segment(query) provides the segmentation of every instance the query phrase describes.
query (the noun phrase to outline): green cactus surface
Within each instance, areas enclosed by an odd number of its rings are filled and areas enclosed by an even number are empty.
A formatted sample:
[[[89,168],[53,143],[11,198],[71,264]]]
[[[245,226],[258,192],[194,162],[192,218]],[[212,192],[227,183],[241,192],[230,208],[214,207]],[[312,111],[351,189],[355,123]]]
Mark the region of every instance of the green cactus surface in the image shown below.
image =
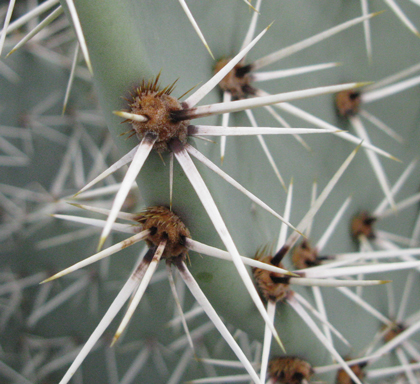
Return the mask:
[[[102,229],[50,216],[59,214],[106,220],[105,216],[68,203],[111,209],[118,186],[110,193],[94,197],[74,196],[83,186],[135,147],[141,138],[131,132],[131,123],[114,112],[129,109],[129,101],[139,84],[158,78],[161,89],[177,81],[171,95],[183,102],[213,76],[217,60],[233,57],[239,52],[255,12],[244,0],[187,1],[188,5],[215,59],[209,54],[178,1],[125,0],[115,1],[49,0],[53,7],[6,34],[0,65],[0,220],[0,331],[0,383],[59,383],[130,275],[147,244],[140,242],[94,264],[42,285],[40,281],[96,253]],[[369,136],[361,145],[371,144],[392,156],[368,157],[373,151],[361,147],[314,217],[309,228],[299,228],[313,247],[317,244],[346,199],[352,198],[320,255],[330,257],[321,264],[333,262],[337,254],[386,249],[394,257],[364,262],[356,257],[352,265],[388,265],[417,260],[420,239],[419,198],[420,173],[418,169],[420,92],[419,81],[420,41],[388,5],[388,1],[371,0],[368,12],[378,13],[369,19],[372,53],[367,53],[363,21],[254,73],[288,69],[324,63],[338,63],[327,69],[253,83],[251,87],[275,94],[353,82],[362,84],[360,109],[355,116],[339,117],[333,93],[288,102],[314,117],[306,120],[274,105],[273,109],[293,128],[336,127],[336,132],[299,135],[304,144],[291,135],[262,135],[289,192],[293,190],[289,223],[296,227],[346,159],[362,141],[354,125],[361,121]],[[140,303],[121,338],[108,348],[126,309],[125,305],[71,379],[70,383],[181,383],[218,376],[241,375],[237,382],[253,382],[239,360],[195,300],[178,273],[174,273],[180,303],[185,314],[195,311],[200,314],[187,320],[195,350],[190,347],[180,320],[175,326],[168,323],[179,315],[162,260]],[[334,335],[332,344],[343,359],[374,355],[387,342],[368,348],[383,327],[395,321],[406,328],[419,326],[419,264],[405,269],[338,277],[347,281],[352,279],[392,281],[372,286],[345,288],[365,304],[357,304],[335,287],[290,286],[298,294],[276,304],[275,325],[286,352],[273,339],[269,357],[288,355],[306,359],[316,370],[311,382],[335,383],[337,368],[325,373],[317,369],[337,361],[292,306],[299,294],[318,310],[321,296],[328,321],[347,339],[348,345]],[[233,263],[190,251],[184,263],[259,375],[264,338],[265,323]],[[173,197],[170,201],[171,151],[158,153],[152,149],[121,211],[137,213],[152,205],[170,207],[182,219],[194,240],[227,251],[227,247],[208,214],[210,203],[203,203],[176,158],[173,162]],[[361,1],[353,0],[262,0],[254,36],[271,26],[245,58],[245,65],[362,15]],[[220,137],[188,138],[189,144],[283,217],[288,194],[276,175],[256,135],[227,137],[225,156],[221,161]],[[199,162],[194,160],[240,255],[253,259],[257,253],[276,252],[282,222]],[[420,355],[418,334],[414,334],[376,359],[367,359],[365,383],[420,383],[416,370],[407,367],[401,373],[381,376],[376,370],[415,362]],[[363,211],[374,215],[375,238],[351,237],[351,218]],[[15,52],[5,57],[15,44],[57,7],[65,12]],[[258,127],[285,127],[263,107],[251,109]],[[33,0],[16,0],[10,26],[39,5]],[[419,1],[400,0],[398,4],[414,25],[420,25]],[[230,114],[228,127],[252,127],[245,110]],[[127,171],[126,165],[91,189],[121,184]],[[216,86],[197,105],[221,104],[224,92]],[[220,114],[192,120],[190,124],[226,127]],[[128,226],[125,234],[113,230],[103,246],[104,250],[134,234]],[[240,369],[209,364],[204,358],[236,361]],[[411,72],[382,87],[380,81],[411,67]],[[64,113],[62,108],[73,63],[76,69]],[[393,130],[397,140],[374,126],[375,117]],[[381,184],[371,162],[377,161],[387,180]],[[396,193],[393,188],[409,166],[413,169]],[[286,269],[294,270],[291,249],[282,261]],[[320,332],[329,335],[324,324],[308,310]],[[395,205],[386,200],[383,184],[388,184]],[[86,62],[81,36],[86,43],[92,74]],[[288,384],[306,383],[302,376],[293,381],[269,381]],[[6,19],[8,2],[3,2],[0,19]],[[400,90],[385,94],[392,84],[400,84]],[[376,87],[385,93],[376,100],[372,95]],[[343,139],[344,132],[356,138],[353,143]],[[267,307],[262,292],[257,299]],[[414,249],[402,256],[399,249]],[[252,268],[246,267],[253,281]],[[82,36],[75,33],[80,25]]]

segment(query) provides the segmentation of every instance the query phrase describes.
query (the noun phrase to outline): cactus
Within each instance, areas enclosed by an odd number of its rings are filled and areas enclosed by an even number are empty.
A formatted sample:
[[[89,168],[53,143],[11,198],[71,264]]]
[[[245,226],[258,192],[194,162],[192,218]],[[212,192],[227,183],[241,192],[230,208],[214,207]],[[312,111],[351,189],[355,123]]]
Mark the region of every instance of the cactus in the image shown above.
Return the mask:
[[[113,232],[106,240],[100,229],[61,220],[66,214],[98,219],[104,217],[81,209],[79,203],[109,209],[116,192],[86,199],[87,191],[71,198],[89,181],[140,142],[116,111],[127,109],[138,86],[158,77],[162,88],[178,81],[169,94],[183,102],[213,76],[217,59],[234,57],[239,51],[255,11],[242,0],[188,3],[211,53],[194,30],[180,2],[122,1],[74,1],[62,1],[59,18],[2,62],[2,130],[2,183],[0,187],[2,272],[0,290],[3,296],[0,377],[11,383],[59,382],[123,285],[144,248],[140,242],[128,248],[126,237]],[[387,247],[416,248],[418,241],[418,172],[413,161],[418,153],[418,81],[416,73],[418,38],[390,9],[272,64],[268,69],[279,70],[333,61],[342,64],[314,72],[254,84],[272,94],[345,83],[375,82],[411,67],[413,72],[392,82],[401,85],[402,91],[375,101],[375,84],[353,91],[361,105],[340,117],[331,94],[294,101],[290,103],[354,136],[363,136],[363,124],[370,134],[361,145],[370,143],[399,161],[363,148],[355,155],[307,228],[298,225],[322,191],[359,142],[344,141],[337,132],[302,135],[305,145],[289,135],[263,136],[284,182],[283,186],[255,137],[228,137],[222,163],[219,144],[188,137],[188,143],[282,216],[292,189],[290,223],[308,236],[306,249],[318,241],[342,206],[343,212],[329,241],[318,249],[323,256]],[[108,348],[121,316],[113,322],[71,380],[76,383],[182,382],[207,377],[239,374],[250,383],[249,369],[235,370],[197,361],[193,357],[234,360],[235,355],[204,314],[188,320],[194,350],[189,346],[182,327],[166,325],[178,312],[170,288],[161,265],[122,337],[112,348]],[[334,381],[335,371],[323,373],[322,367],[341,357],[370,357],[366,349],[383,324],[416,331],[417,320],[409,317],[418,311],[418,268],[413,261],[409,269],[368,275],[364,279],[392,280],[391,284],[349,289],[292,287],[316,307],[322,295],[329,322],[349,341],[349,346],[334,338],[338,356],[332,355],[300,316],[294,297],[278,304],[275,325],[287,355],[297,356],[312,364],[315,380]],[[193,240],[222,249],[228,247],[217,231],[206,209],[191,184],[183,161],[174,161],[173,196],[170,200],[171,151],[151,151],[137,178],[138,189],[132,189],[122,211],[138,212],[149,206],[170,206],[186,225]],[[233,262],[211,259],[202,247],[200,252],[190,251],[186,264],[201,290],[234,335],[247,358],[260,362],[257,343],[263,343],[265,325],[262,317],[243,282]],[[255,36],[275,21],[247,55],[246,64],[368,12],[357,2],[262,1]],[[281,222],[198,161],[196,165],[216,204],[239,253],[249,258],[278,249],[285,242],[277,244]],[[114,249],[122,252],[52,282],[37,285],[49,276],[95,253],[100,237],[104,249],[124,241]],[[366,379],[375,382],[378,368],[401,365],[415,356],[396,344],[396,351],[383,345],[381,359],[368,360]],[[210,116],[197,120],[197,124],[237,127],[251,125],[246,112],[236,112],[226,118]],[[350,219],[362,210],[371,214],[376,238],[350,233]],[[194,311],[197,305],[180,280],[175,282],[183,312]],[[35,22],[29,22],[6,35],[4,52],[11,49]],[[259,127],[279,127],[279,122],[260,107],[252,110]],[[289,112],[277,110],[291,127],[314,128],[314,119],[304,120]],[[415,25],[420,11],[415,1],[400,4]],[[222,102],[222,91],[214,88],[198,105]],[[374,128],[375,117],[396,130],[392,138]],[[63,116],[62,107],[73,58],[74,80]],[[34,5],[30,1],[16,1],[14,13],[16,19]],[[361,298],[378,312],[374,315],[343,296],[343,290],[355,300]],[[392,189],[408,166],[411,172],[397,194]],[[124,179],[124,169],[101,183],[111,186]],[[388,7],[385,3],[371,2],[369,12],[378,12]],[[396,249],[386,267],[397,267],[400,255]],[[271,356],[285,354],[278,343],[272,341]],[[414,373],[407,367],[402,382],[415,380]],[[67,26],[50,36],[51,30],[67,19]],[[284,259],[285,268],[292,269],[291,252]],[[401,303],[401,311],[392,306],[391,296]],[[414,251],[400,258],[405,261],[416,257]],[[318,321],[325,338],[331,332]],[[389,86],[378,83],[377,89],[385,93]],[[75,48],[76,41],[86,41],[86,47]],[[306,278],[318,278],[315,268]],[[400,206],[408,198],[408,210]],[[184,279],[186,271],[177,264]],[[186,97],[179,96],[194,87]],[[319,190],[313,193],[315,180]]]

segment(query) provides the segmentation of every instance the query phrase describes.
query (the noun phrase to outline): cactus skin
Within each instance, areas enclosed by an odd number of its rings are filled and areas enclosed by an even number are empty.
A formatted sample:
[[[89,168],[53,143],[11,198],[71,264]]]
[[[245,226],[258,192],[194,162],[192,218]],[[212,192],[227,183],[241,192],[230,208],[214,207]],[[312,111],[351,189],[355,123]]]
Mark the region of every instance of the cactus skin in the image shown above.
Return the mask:
[[[162,85],[167,85],[180,78],[174,93],[175,97],[211,76],[214,63],[198,39],[176,1],[167,1],[159,7],[152,1],[79,1],[75,2],[86,38],[93,65],[95,87],[107,124],[122,154],[136,144],[136,139],[125,140],[118,136],[127,129],[111,111],[125,108],[121,97],[144,79],[153,78],[162,68]],[[420,56],[414,49],[420,42],[402,26],[390,11],[372,20],[373,48],[373,64],[368,66],[361,25],[281,62],[274,69],[331,61],[343,62],[344,66],[331,70],[262,84],[267,91],[274,93],[348,81],[377,80],[419,62]],[[269,32],[248,56],[253,59],[309,36],[360,14],[360,6],[357,1],[322,4],[301,0],[292,4],[266,0],[263,4],[257,32],[276,19]],[[274,138],[271,147],[278,165],[286,180],[294,177],[295,191],[291,222],[297,223],[309,207],[311,184],[315,178],[322,187],[354,146],[331,135],[306,138],[312,149],[311,154],[291,138]],[[261,340],[263,323],[238,278],[236,270],[228,263],[191,255],[191,270],[209,299],[226,321],[249,333],[250,337]],[[312,234],[314,239],[319,238],[335,211],[349,194],[354,194],[351,209],[327,247],[330,252],[342,252],[356,249],[348,230],[350,219],[357,211],[374,208],[384,198],[364,155],[360,153],[316,218]],[[241,254],[252,256],[261,245],[274,243],[278,234],[279,222],[260,210],[252,210],[250,202],[235,192],[205,168],[199,166]],[[418,87],[368,106],[369,110],[391,126],[397,128],[406,141],[402,145],[372,130],[372,142],[402,160],[404,164],[381,159],[390,181],[394,182],[418,151]],[[223,169],[278,211],[284,210],[285,194],[272,173],[254,138],[237,138],[229,140]],[[206,5],[191,4],[191,8],[216,57],[230,56],[238,51],[251,15],[247,7],[239,0],[228,4],[224,1],[214,1]],[[174,206],[185,221],[194,239],[220,247],[221,243],[198,199],[180,168],[175,165]],[[40,83],[54,75],[60,79],[64,88],[66,75],[56,69],[37,67],[21,52],[18,57],[9,59],[23,68],[25,87],[12,96],[2,95],[7,111],[7,124],[14,125],[31,101],[49,93]],[[66,249],[33,252],[32,239],[24,239],[22,245],[13,250],[12,269],[19,270],[23,262],[28,271],[64,267],[94,252],[95,240],[74,243]],[[44,337],[74,333],[85,340],[115,294],[103,291],[99,315],[84,319],[79,316],[87,302],[63,308],[47,317],[48,324],[39,324],[34,331]],[[140,308],[131,324],[127,339],[155,338],[166,344],[174,337],[163,325],[171,318],[172,311],[157,311],[160,305],[164,309],[167,296],[150,290],[150,308]],[[288,308],[282,308],[276,324],[288,353],[302,356],[314,366],[330,361],[327,353],[309,353],[318,348],[318,343],[304,326],[295,327],[296,317]],[[168,204],[169,188],[168,166],[164,167],[158,155],[152,154],[139,178],[143,206]],[[346,311],[335,311],[338,294],[324,290],[332,324],[339,325],[357,352],[365,346],[365,340],[377,330],[378,323],[362,312],[356,325]],[[55,171],[50,166],[62,157],[61,150],[37,141],[37,151],[42,152],[48,147],[50,158],[46,161],[36,153],[30,168],[19,170],[19,181],[15,180],[15,170],[6,169],[5,182],[23,186],[30,180],[36,180],[48,186]],[[348,125],[336,117],[331,95],[295,103],[308,111],[346,130]],[[398,230],[398,234],[410,236],[418,211],[413,209],[381,223],[381,229]],[[112,262],[112,276],[124,279],[131,267],[122,255],[116,255]],[[380,308],[385,308],[385,292],[383,286],[364,290],[368,298]],[[218,165],[218,146],[196,140],[195,145]],[[415,194],[419,185],[419,174],[415,172],[401,193],[401,198]],[[273,121],[262,111],[256,111],[260,126],[273,126]],[[249,125],[242,112],[231,118],[231,125]],[[87,377],[94,377],[94,382],[100,382],[100,374],[92,368],[85,368]],[[41,238],[48,238],[66,226],[59,224],[59,228],[48,228]],[[403,284],[397,282],[405,273],[385,277],[395,280],[396,291],[400,293]],[[220,95],[215,90],[205,100],[205,104],[220,101]],[[285,116],[293,126],[302,126],[302,121]],[[159,376],[150,371],[150,382],[159,382]],[[383,10],[383,4],[374,3],[371,11]],[[409,4],[406,9],[418,15],[420,10]],[[220,123],[220,118],[207,118],[208,123]],[[71,318],[71,330],[62,323]],[[7,343],[14,343],[11,336],[6,336]],[[121,367],[129,364],[120,358]],[[163,155],[166,165],[169,157]]]

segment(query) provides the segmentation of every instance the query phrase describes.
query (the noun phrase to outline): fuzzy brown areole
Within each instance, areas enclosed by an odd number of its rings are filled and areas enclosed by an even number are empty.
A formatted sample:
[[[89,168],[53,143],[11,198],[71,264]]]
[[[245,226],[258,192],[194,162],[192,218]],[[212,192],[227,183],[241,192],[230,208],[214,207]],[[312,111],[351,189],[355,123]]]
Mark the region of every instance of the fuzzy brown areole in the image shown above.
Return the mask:
[[[162,240],[168,240],[162,257],[165,258],[171,258],[180,256],[187,257],[188,249],[185,245],[185,238],[190,238],[191,234],[179,217],[167,208],[162,206],[154,206],[146,209],[144,212],[140,213],[136,219],[142,226],[142,230],[146,230],[149,229],[152,233],[145,239],[149,246],[158,246]]]
[[[293,250],[292,261],[294,265],[295,265],[297,269],[304,269],[310,267],[316,266],[320,264],[320,260],[318,258],[318,253],[315,248],[311,247],[308,241],[304,240],[300,245]]]
[[[266,300],[270,300],[276,302],[284,299],[292,292],[290,289],[289,282],[290,276],[265,270],[258,268],[253,268],[253,273],[258,287],[261,293]],[[264,250],[256,254],[255,259],[264,263],[270,264],[274,256],[268,255],[264,255]],[[277,267],[284,268],[281,262]]]
[[[336,94],[336,107],[339,115],[347,118],[353,116],[357,114],[359,110],[361,101],[360,92],[352,90],[346,90],[348,91],[343,91]]]
[[[275,383],[288,384],[301,384],[304,379],[309,381],[314,372],[310,364],[307,362],[297,357],[278,357],[270,360],[268,370],[270,377],[275,380]]]
[[[135,94],[129,100],[129,112],[131,113],[145,116],[148,120],[144,122],[130,121],[132,125],[133,130],[139,138],[143,138],[148,132],[157,135],[157,140],[153,147],[159,152],[169,151],[168,143],[173,139],[177,137],[184,145],[187,141],[187,128],[189,124],[189,120],[179,121],[172,117],[173,112],[183,110],[181,103],[174,97],[170,95],[174,87],[175,83],[161,90],[158,85],[159,75],[155,80],[147,83],[143,82],[140,87],[135,90]]]
[[[228,92],[232,95],[232,99],[235,100],[244,99],[251,95],[255,94],[254,88],[250,85],[252,78],[249,73],[249,66],[244,66],[239,62],[224,78],[220,81],[219,86],[222,90]],[[216,73],[220,71],[231,59],[220,59],[216,64],[214,71]]]
[[[353,238],[357,240],[359,236],[363,235],[369,239],[375,238],[375,235],[373,225],[376,220],[376,218],[370,215],[365,211],[364,211],[352,218],[351,227],[351,233]]]
[[[385,342],[389,342],[401,333],[406,330],[406,327],[402,324],[394,324],[394,326],[390,328],[389,328],[388,332],[385,333],[384,338]]]
[[[336,384],[353,384],[354,382],[350,377],[347,372],[346,373],[343,369],[339,369],[337,373],[336,380]],[[365,376],[363,369],[366,365],[366,363],[362,364],[357,364],[353,365],[350,367],[351,369],[360,380],[362,380]]]

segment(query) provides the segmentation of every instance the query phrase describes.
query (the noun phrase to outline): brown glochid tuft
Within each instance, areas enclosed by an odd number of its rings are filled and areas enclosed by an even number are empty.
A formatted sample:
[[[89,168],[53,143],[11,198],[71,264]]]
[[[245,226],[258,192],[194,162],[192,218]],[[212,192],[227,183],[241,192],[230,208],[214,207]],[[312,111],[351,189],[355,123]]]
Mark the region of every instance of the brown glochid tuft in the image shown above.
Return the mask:
[[[136,219],[142,226],[142,230],[150,229],[151,234],[145,239],[149,246],[158,246],[162,240],[168,240],[162,257],[167,258],[175,258],[181,256],[184,258],[188,255],[188,249],[185,244],[185,239],[191,237],[190,232],[180,218],[170,210],[163,206],[153,206],[140,213]]]
[[[337,93],[335,98],[337,113],[342,117],[349,118],[347,117],[355,116],[358,112],[360,107],[361,99],[359,91],[351,90],[348,90]]]
[[[244,99],[251,95],[253,95],[255,92],[254,88],[250,85],[252,78],[249,73],[250,70],[250,66],[245,66],[239,63],[220,81],[219,85],[222,90],[228,92],[232,95],[232,99],[235,100]],[[216,63],[214,71],[216,73],[220,71],[231,59],[221,59]]]
[[[303,240],[299,246],[294,248],[292,256],[292,261],[294,265],[295,265],[297,269],[304,269],[315,266],[320,265],[321,261],[318,258],[318,253],[316,249],[311,247],[307,240]]]
[[[304,380],[309,381],[314,372],[311,365],[307,362],[297,357],[277,357],[270,360],[268,370],[270,377],[275,380],[274,383],[279,384],[301,384]]]
[[[376,220],[376,218],[370,215],[366,211],[362,211],[362,212],[354,217],[351,222],[351,234],[353,238],[357,240],[360,236],[364,235],[367,239],[374,239],[375,235],[373,225]]]
[[[406,326],[400,323],[396,323],[398,324],[395,324],[391,327],[385,327],[389,330],[384,334],[384,338],[385,342],[389,342],[405,330],[406,330]]]
[[[348,374],[344,369],[339,369],[337,372],[336,380],[336,384],[353,384],[354,382]],[[368,364],[366,363],[359,363],[361,364],[356,364],[349,367],[360,380],[363,380],[365,376],[364,367]]]
[[[258,268],[253,268],[253,274],[260,292],[267,301],[270,300],[275,302],[283,300],[292,292],[289,286],[290,276],[265,270]],[[265,247],[256,253],[255,259],[264,263],[272,264],[273,256],[267,254],[267,247]],[[284,268],[281,262],[277,267]]]
[[[147,134],[150,133],[158,136],[154,148],[159,152],[169,151],[168,143],[173,139],[179,139],[181,143],[186,143],[187,139],[187,128],[189,124],[189,120],[181,121],[175,120],[172,116],[173,112],[178,111],[183,109],[180,102],[175,97],[171,96],[171,92],[173,91],[176,81],[171,85],[161,89],[158,85],[160,74],[155,79],[147,82],[143,81],[140,86],[136,88],[134,92],[128,100],[129,104],[128,112],[131,113],[145,116],[148,120],[144,122],[140,122],[128,120],[125,120],[131,122],[133,132],[141,139]]]

